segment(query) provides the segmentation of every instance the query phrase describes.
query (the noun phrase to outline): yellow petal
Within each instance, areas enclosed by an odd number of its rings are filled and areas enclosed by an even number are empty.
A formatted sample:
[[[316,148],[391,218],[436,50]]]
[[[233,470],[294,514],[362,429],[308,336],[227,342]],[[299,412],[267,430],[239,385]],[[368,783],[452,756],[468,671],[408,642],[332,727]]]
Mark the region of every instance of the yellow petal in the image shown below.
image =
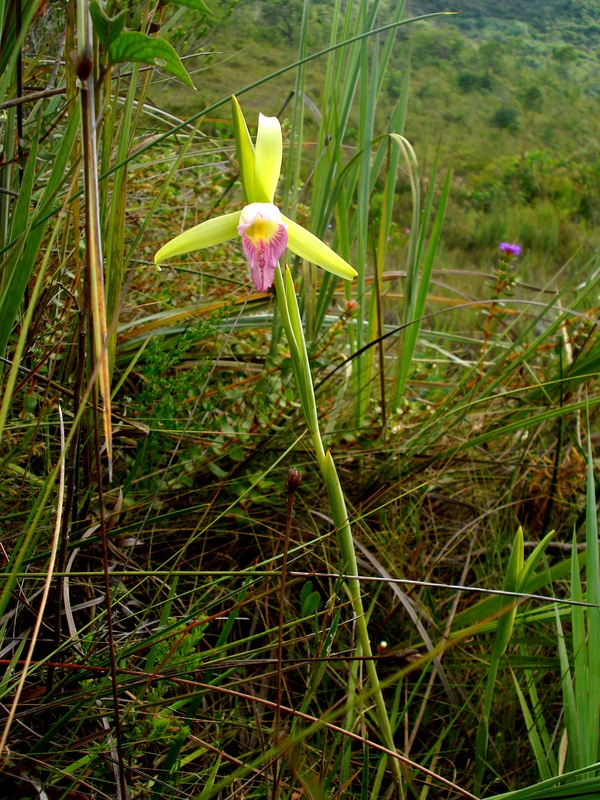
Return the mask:
[[[247,203],[251,203],[255,201],[254,175],[255,173],[255,158],[254,147],[240,106],[235,96],[232,96],[232,115],[241,182],[242,182],[244,193]]]
[[[282,215],[282,221],[287,225],[288,239],[288,248],[297,255],[338,276],[348,280],[353,279],[357,274],[356,270],[317,237],[296,223]]]
[[[282,157],[282,135],[281,126],[277,117],[269,117],[259,114],[259,120],[255,151],[255,166],[254,181],[255,201],[273,203],[276,187],[280,176]]]
[[[154,259],[156,264],[174,256],[216,245],[236,237],[238,235],[237,226],[242,212],[236,212],[206,221],[177,236],[162,247],[156,254]]]

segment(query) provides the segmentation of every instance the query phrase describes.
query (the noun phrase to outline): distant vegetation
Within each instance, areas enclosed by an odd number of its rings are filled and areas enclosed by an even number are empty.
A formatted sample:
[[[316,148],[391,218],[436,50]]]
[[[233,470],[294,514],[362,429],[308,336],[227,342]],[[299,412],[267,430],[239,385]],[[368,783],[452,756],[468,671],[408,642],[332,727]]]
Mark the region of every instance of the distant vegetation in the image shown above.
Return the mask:
[[[460,13],[400,29],[384,82],[376,117],[377,132],[384,132],[408,70],[410,74],[410,91],[405,132],[421,159],[431,162],[439,151],[439,164],[453,166],[453,180],[440,257],[447,266],[477,264],[490,258],[499,239],[519,239],[525,248],[521,269],[540,279],[575,253],[575,263],[582,263],[600,243],[600,144],[597,133],[600,128],[599,39],[595,32],[600,2],[496,2],[473,0],[413,0],[407,7],[411,14],[457,9]],[[286,14],[280,14],[277,0],[240,0],[225,27],[218,26],[212,35],[213,62],[202,74],[199,93],[206,104],[220,97],[228,80],[243,84],[289,61],[291,47],[295,47],[300,33],[303,3],[299,0],[286,3]],[[333,2],[310,3],[309,53],[327,47]],[[277,114],[293,86],[292,75],[274,81],[267,97],[261,89],[249,94],[249,102]],[[399,181],[395,243],[401,248],[410,211],[408,184]],[[306,93],[318,109],[323,84],[318,62],[308,70]],[[179,114],[190,110],[191,93],[184,90],[159,98]],[[382,10],[378,21],[383,25],[389,19]]]
[[[409,0],[409,8],[412,13],[429,13],[439,11],[457,11],[460,15],[457,23],[463,30],[474,33],[491,28],[495,25],[497,30],[509,35],[523,32],[527,29],[540,35],[574,44],[596,47],[600,44],[600,3],[596,0],[503,0],[499,2],[492,0]]]

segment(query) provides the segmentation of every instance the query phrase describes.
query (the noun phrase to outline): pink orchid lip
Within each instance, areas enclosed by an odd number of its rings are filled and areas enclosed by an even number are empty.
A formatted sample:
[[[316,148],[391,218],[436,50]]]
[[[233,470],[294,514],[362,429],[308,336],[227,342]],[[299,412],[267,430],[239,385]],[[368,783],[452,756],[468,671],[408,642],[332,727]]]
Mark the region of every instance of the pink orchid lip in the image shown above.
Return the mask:
[[[269,203],[252,203],[242,210],[237,228],[242,240],[244,251],[250,262],[253,281],[257,290],[262,293],[268,289],[274,284],[275,270],[280,259],[287,247],[288,241],[287,226],[282,220],[281,215],[277,207]]]

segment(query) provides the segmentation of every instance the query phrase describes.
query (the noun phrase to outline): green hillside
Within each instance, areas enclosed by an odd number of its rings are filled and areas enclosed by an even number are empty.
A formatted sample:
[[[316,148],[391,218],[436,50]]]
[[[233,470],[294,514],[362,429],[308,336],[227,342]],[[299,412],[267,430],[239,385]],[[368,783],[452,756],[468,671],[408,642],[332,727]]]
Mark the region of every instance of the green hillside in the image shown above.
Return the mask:
[[[409,5],[411,13],[429,13],[439,11],[455,11],[459,13],[457,24],[465,30],[475,32],[480,31],[492,20],[499,24],[498,29],[516,33],[523,30],[524,24],[537,33],[552,39],[561,39],[568,43],[597,47],[600,42],[600,3],[596,0],[504,0],[497,2],[490,0],[414,0]]]
[[[430,164],[439,148],[439,166],[453,168],[453,183],[439,257],[449,266],[478,264],[492,257],[499,239],[517,239],[524,244],[523,268],[541,278],[575,253],[578,261],[586,260],[598,244],[600,154],[597,133],[600,122],[597,54],[592,47],[567,43],[567,32],[588,21],[599,2],[578,4],[578,18],[569,16],[570,2],[483,2],[455,0],[462,13],[408,26],[398,31],[394,50],[381,85],[374,130],[384,132],[400,94],[406,71],[410,68],[410,87],[405,132],[423,163]],[[274,3],[241,1],[214,40],[217,52],[194,99],[186,88],[173,86],[155,98],[181,117],[193,112],[200,98],[207,106],[227,93],[228,85],[244,85],[289,62],[290,42],[293,46],[300,30],[285,24],[273,13]],[[246,105],[277,114],[294,88],[294,76],[290,72],[247,94]],[[326,24],[332,3],[312,4],[308,38],[313,53],[327,46]],[[398,234],[392,241],[401,247],[410,212],[408,185],[401,184],[394,214]],[[306,94],[319,109],[324,77],[319,59],[307,67]],[[452,0],[414,0],[408,13],[435,11],[453,6]],[[355,145],[360,120],[356,105],[346,134],[350,147]],[[310,140],[318,136],[310,111],[306,116]],[[301,3],[290,4],[290,16],[301,10]],[[389,21],[384,9],[379,23]],[[543,32],[552,24],[554,33]],[[308,157],[305,174],[311,171]]]

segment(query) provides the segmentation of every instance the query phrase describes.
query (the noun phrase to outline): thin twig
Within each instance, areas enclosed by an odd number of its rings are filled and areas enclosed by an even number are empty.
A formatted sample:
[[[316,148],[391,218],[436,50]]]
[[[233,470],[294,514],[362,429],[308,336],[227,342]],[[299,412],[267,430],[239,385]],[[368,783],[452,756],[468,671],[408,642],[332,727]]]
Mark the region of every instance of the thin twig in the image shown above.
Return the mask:
[[[66,87],[54,87],[20,96],[4,102],[0,106],[0,110],[2,110],[18,106],[30,102],[35,102],[38,100],[57,95],[66,93]]]
[[[58,406],[60,426],[60,435],[61,449],[59,457],[60,462],[59,477],[59,485],[57,501],[57,510],[51,551],[47,574],[36,620],[32,634],[28,651],[6,723],[0,741],[0,755],[5,753],[6,743],[28,672],[40,630],[44,617],[44,613],[53,578],[54,565],[57,553],[62,521],[65,484],[65,441],[62,408]]]
[[[127,800],[128,795],[125,777],[125,765],[122,744],[122,733],[119,708],[116,656],[112,615],[110,581],[108,563],[108,540],[106,528],[102,482],[102,464],[99,434],[100,430],[98,404],[94,401],[93,405],[94,427],[94,445],[97,476],[98,508],[102,549],[102,560],[106,606],[106,612],[107,634],[108,640],[114,723],[116,738],[116,748],[118,760],[118,782],[117,787],[119,792],[117,800]],[[96,402],[97,396],[96,387],[94,387],[93,396]]]
[[[76,507],[76,487],[79,435],[79,430],[81,419],[79,414],[85,369],[85,344],[87,329],[85,312],[78,310],[78,334],[79,342],[75,384],[73,392],[74,397],[73,410],[74,418],[73,433],[67,454],[66,474],[67,478],[66,503],[66,512],[63,519],[60,535],[60,548],[57,565],[59,574],[65,571],[69,536],[69,528],[74,518],[74,511]],[[58,652],[61,642],[62,616],[63,604],[62,600],[64,587],[67,581],[67,576],[57,577],[56,580],[54,601],[55,605],[54,614],[54,649]],[[46,684],[46,690],[51,691],[54,675],[54,668],[49,666]]]

